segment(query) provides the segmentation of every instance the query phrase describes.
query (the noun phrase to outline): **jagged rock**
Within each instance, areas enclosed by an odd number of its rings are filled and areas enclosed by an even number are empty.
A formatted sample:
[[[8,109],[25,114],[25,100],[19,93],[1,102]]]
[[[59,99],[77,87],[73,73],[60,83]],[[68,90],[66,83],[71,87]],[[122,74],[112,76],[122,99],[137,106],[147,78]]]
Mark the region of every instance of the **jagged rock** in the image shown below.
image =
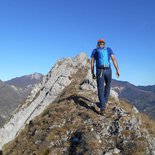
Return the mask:
[[[97,91],[97,87],[96,80],[92,79],[92,76],[90,68],[89,69],[87,73],[85,81],[84,80],[82,84],[81,82],[80,88],[84,90],[90,90]]]
[[[139,113],[138,109],[134,106],[133,105],[132,109],[134,113]]]
[[[119,101],[118,97],[119,97],[118,93],[112,89],[111,88],[110,95],[114,98],[115,98],[116,101]]]
[[[149,144],[148,149],[147,152],[148,150],[147,154],[155,155],[155,138],[153,137],[149,137],[148,140],[148,144]]]
[[[119,149],[115,148],[105,153],[105,155],[113,155],[116,154],[114,155],[119,155],[120,151]]]

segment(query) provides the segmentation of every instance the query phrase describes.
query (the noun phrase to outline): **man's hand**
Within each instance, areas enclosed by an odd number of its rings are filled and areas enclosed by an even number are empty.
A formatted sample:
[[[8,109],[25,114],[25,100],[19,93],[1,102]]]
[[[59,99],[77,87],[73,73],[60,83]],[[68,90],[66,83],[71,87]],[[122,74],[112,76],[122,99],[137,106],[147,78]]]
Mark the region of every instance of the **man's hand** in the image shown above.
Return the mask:
[[[116,72],[118,79],[120,75],[120,73],[118,69],[117,68]]]
[[[116,74],[119,79],[120,73],[118,68],[118,64],[114,55],[111,55],[112,60],[115,68],[116,70]]]
[[[96,77],[94,73],[92,75],[93,80],[94,79],[96,79]]]
[[[96,77],[94,73],[94,57],[92,57],[91,60],[91,68],[92,78],[95,79],[96,79]]]

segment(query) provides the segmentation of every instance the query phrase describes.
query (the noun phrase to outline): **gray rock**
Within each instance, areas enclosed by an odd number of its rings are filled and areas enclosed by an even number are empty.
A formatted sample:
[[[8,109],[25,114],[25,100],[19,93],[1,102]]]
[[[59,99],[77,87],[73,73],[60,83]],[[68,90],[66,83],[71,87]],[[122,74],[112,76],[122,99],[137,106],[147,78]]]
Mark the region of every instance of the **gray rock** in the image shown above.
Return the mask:
[[[120,151],[119,149],[115,148],[113,149],[112,149],[105,153],[105,155],[111,155],[118,154],[119,155]]]
[[[132,109],[134,113],[139,113],[138,109],[134,106],[133,105]]]
[[[155,137],[153,137],[149,136],[148,138],[148,142],[149,146],[148,147],[147,154],[149,155],[152,154],[150,155],[155,155]]]

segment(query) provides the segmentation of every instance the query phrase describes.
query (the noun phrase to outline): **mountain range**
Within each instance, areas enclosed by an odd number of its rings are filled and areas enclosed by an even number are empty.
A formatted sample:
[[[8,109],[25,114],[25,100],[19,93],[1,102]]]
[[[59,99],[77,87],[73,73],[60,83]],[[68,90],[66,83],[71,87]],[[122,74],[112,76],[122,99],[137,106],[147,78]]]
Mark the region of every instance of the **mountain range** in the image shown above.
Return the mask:
[[[136,86],[128,82],[113,80],[112,83],[112,88],[119,94],[119,98],[121,98],[129,102],[135,106],[136,106],[138,110],[147,114],[152,118],[155,119],[155,85],[149,86]]]
[[[139,88],[146,91],[150,91],[155,93],[155,85],[151,85],[147,86],[138,86],[138,88]]]

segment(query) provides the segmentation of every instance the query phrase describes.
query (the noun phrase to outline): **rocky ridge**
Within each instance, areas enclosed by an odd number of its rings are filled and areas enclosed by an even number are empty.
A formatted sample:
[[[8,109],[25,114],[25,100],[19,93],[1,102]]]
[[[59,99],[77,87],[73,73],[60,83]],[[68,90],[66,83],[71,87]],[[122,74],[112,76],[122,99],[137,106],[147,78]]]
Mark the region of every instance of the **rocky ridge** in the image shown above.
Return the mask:
[[[155,155],[155,136],[153,122],[145,117],[145,120],[136,108],[118,99],[118,95],[115,91],[111,90],[111,95],[105,115],[101,116],[99,113],[99,105],[97,97],[96,82],[91,78],[90,63],[86,55],[83,53],[74,58],[61,60],[55,65],[45,77],[42,83],[41,83],[35,88],[22,106],[17,109],[14,116],[0,131],[0,142],[4,154],[9,155],[18,155],[22,154],[26,155],[31,154],[35,155],[54,154],[54,155],[59,154],[95,154],[102,155],[100,154],[110,155],[116,154],[120,155],[141,154]],[[9,144],[5,144],[12,140]]]

